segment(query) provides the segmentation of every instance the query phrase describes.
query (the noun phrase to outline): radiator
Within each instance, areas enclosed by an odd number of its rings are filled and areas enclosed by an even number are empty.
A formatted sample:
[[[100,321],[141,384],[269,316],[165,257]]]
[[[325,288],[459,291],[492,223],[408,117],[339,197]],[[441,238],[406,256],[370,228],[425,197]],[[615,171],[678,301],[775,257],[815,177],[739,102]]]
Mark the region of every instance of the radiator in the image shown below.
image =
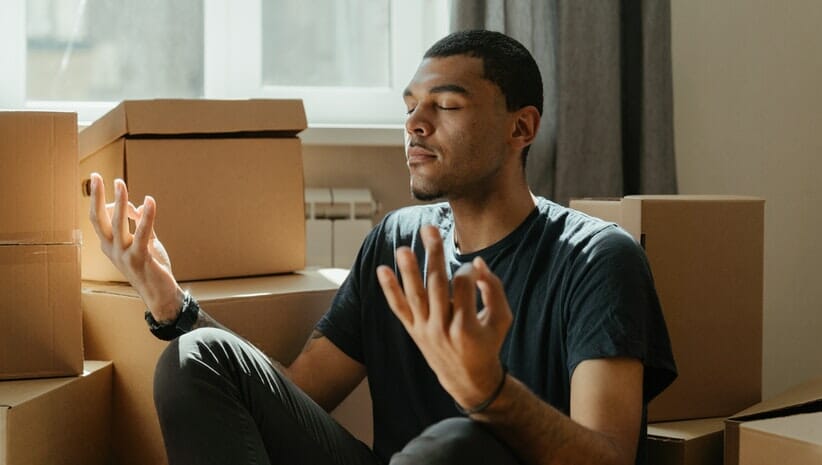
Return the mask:
[[[350,268],[355,259],[363,240],[373,227],[373,219],[378,207],[368,188],[305,188],[306,234],[306,267],[323,267]]]

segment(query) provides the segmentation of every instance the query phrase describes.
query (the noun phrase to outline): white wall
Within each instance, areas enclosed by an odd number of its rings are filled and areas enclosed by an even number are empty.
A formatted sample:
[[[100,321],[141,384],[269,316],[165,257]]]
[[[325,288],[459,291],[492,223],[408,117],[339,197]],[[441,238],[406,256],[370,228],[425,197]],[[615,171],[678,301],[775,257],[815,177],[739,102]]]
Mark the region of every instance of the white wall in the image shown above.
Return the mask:
[[[672,36],[676,153],[680,193],[717,193],[758,195],[766,199],[765,277],[763,393],[766,397],[822,372],[822,28],[822,2],[815,0],[790,0],[782,3],[769,0],[727,1],[705,0],[673,0],[672,5]]]
[[[374,220],[379,221],[388,212],[405,206],[417,203],[411,196],[408,172],[405,159],[404,149],[399,138],[399,143],[394,146],[321,146],[303,145],[303,156],[305,183],[306,187],[369,187],[380,208]]]

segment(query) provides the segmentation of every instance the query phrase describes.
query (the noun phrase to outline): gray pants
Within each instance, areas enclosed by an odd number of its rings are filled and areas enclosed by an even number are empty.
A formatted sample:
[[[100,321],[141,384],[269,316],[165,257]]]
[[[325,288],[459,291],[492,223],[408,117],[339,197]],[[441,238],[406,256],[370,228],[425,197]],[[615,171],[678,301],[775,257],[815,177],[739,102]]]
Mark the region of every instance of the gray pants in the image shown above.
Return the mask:
[[[184,335],[171,343],[159,359],[155,375],[154,398],[170,465],[193,464],[336,464],[378,465],[382,462],[365,444],[357,440],[272,365],[266,356],[253,346],[228,332],[206,327]],[[518,464],[510,450],[483,427],[466,418],[452,418],[431,426],[391,458],[391,465],[428,464]]]

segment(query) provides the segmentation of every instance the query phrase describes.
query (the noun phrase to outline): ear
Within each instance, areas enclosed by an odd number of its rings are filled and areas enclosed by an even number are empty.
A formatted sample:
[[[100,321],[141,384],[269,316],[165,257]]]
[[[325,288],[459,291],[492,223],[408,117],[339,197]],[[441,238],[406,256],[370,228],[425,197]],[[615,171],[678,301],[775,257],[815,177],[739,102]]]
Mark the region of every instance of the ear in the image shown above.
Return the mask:
[[[531,144],[535,138],[539,127],[541,116],[535,106],[526,106],[516,111],[514,115],[513,126],[511,134],[511,141],[518,154],[525,147]]]

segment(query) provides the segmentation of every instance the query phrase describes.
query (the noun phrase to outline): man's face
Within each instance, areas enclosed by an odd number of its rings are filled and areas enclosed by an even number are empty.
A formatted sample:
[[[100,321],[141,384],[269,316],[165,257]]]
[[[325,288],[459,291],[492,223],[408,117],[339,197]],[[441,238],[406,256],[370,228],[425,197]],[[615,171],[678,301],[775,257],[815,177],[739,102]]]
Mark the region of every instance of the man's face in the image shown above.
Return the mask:
[[[467,196],[476,196],[493,189],[495,178],[507,158],[509,147],[506,142],[510,136],[511,114],[507,111],[504,98],[498,86],[483,77],[483,61],[478,58],[459,55],[443,58],[428,58],[423,61],[403,94],[408,114],[406,122],[405,147],[412,194],[419,200],[433,200],[439,198],[454,200]]]

